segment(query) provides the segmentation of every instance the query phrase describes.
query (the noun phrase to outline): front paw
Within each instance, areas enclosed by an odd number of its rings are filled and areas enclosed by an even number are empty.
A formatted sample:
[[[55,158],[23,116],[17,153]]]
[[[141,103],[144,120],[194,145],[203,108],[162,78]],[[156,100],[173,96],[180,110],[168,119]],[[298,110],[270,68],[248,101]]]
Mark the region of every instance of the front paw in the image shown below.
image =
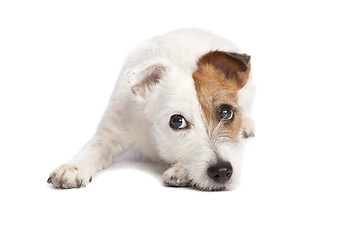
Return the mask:
[[[244,129],[242,133],[242,137],[245,138],[254,137],[255,135],[253,130],[250,130]]]
[[[255,129],[254,122],[250,119],[245,119],[242,124],[242,137],[245,138],[254,137],[255,135]]]
[[[180,187],[184,187],[189,185],[190,181],[188,177],[188,172],[184,167],[175,165],[167,170],[163,175],[163,181],[165,185],[169,186]]]
[[[84,187],[89,183],[92,181],[92,176],[84,171],[84,170],[76,166],[67,164],[64,164],[53,171],[47,181],[49,184],[53,184],[56,187],[65,189],[72,188],[79,188]]]

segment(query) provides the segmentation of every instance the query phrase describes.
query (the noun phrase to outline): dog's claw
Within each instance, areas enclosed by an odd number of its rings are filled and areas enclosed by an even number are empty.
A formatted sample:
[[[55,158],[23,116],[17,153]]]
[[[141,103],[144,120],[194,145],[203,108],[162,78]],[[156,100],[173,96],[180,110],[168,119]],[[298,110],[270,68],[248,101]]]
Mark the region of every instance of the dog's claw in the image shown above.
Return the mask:
[[[247,117],[248,118],[244,118],[243,120],[242,133],[242,137],[245,138],[253,137],[255,136],[254,132],[255,134],[255,129],[253,120],[251,118]]]
[[[52,173],[51,174],[47,181],[50,185],[50,183],[54,185],[55,187],[65,189],[76,188],[80,188],[85,187],[88,183],[92,181],[92,175],[90,174],[86,171],[78,166],[71,165],[67,164],[66,164],[59,167]]]
[[[180,187],[184,187],[189,185],[188,173],[186,169],[182,167],[176,166],[174,166],[166,171],[163,176],[163,180],[165,185],[169,186]]]
[[[76,186],[77,188],[81,188],[82,184],[83,181],[81,180],[76,179]]]
[[[247,133],[247,132],[244,131],[242,135],[243,135],[243,138],[255,137],[255,134],[252,132]]]
[[[64,183],[66,183],[66,180],[62,179],[59,184],[59,188],[64,188]]]

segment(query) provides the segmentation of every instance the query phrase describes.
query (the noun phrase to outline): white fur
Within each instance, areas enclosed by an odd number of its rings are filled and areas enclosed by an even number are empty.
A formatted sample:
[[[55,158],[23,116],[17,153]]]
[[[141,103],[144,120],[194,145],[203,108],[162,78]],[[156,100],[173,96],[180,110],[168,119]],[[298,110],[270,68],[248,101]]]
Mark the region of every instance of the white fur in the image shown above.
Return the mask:
[[[207,176],[207,168],[217,160],[215,152],[232,164],[234,169],[234,180],[240,172],[241,160],[241,144],[218,141],[212,142],[209,137],[202,118],[202,111],[197,96],[192,76],[192,72],[197,68],[196,61],[202,55],[211,50],[234,51],[238,50],[234,44],[207,31],[192,29],[185,29],[172,32],[145,42],[132,51],[124,65],[117,82],[107,109],[94,136],[85,146],[71,164],[62,165],[52,173],[48,181],[59,187],[68,188],[85,186],[98,171],[110,165],[113,157],[130,148],[137,149],[154,159],[159,159],[174,165],[164,173],[164,182],[169,185],[178,186],[192,185],[205,190],[221,189],[230,185],[233,181],[221,185],[214,182]],[[253,85],[249,81],[246,86],[239,92],[239,106],[243,109],[245,131],[249,134],[253,131],[253,124],[250,114],[250,108],[252,103]],[[166,69],[161,78],[160,82],[145,91],[143,95],[136,94],[133,90],[149,72],[153,66],[161,66],[161,69]],[[176,131],[169,127],[169,117],[175,114],[180,114],[188,120],[190,128],[184,131]]]

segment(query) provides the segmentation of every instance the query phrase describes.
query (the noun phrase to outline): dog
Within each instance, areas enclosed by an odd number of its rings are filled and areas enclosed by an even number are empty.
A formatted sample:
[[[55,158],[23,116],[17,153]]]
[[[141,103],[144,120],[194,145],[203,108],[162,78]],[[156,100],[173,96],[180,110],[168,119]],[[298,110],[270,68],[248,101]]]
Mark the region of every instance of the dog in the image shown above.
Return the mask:
[[[241,154],[245,138],[254,136],[254,123],[251,116],[251,110],[255,89],[252,79],[250,56],[239,52],[237,47],[230,41],[205,30],[195,29],[180,29],[151,39],[141,44],[129,54],[117,81],[106,110],[94,136],[83,148],[71,163],[60,166],[51,173],[48,182],[59,188],[81,188],[90,183],[97,172],[111,165],[113,158],[129,149],[135,149],[154,159],[165,161],[170,166],[163,175],[163,181],[166,186],[186,187],[186,186],[208,191],[229,189],[238,182],[242,159]]]

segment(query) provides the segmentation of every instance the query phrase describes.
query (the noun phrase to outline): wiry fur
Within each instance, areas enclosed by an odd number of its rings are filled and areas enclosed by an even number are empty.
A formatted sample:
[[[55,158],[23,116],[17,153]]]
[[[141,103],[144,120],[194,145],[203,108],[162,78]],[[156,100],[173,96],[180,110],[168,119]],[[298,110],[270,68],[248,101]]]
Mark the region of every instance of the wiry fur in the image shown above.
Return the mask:
[[[111,164],[112,158],[130,148],[134,148],[155,159],[160,159],[173,165],[165,172],[163,177],[165,184],[173,186],[192,186],[205,190],[217,190],[229,187],[240,172],[241,160],[241,136],[237,136],[240,141],[235,141],[230,133],[225,131],[220,131],[225,124],[221,121],[215,126],[208,127],[205,123],[203,111],[199,101],[192,74],[199,68],[196,64],[198,59],[207,52],[217,50],[234,52],[238,50],[234,44],[207,31],[191,29],[174,31],[159,37],[154,38],[142,44],[130,54],[121,72],[106,111],[99,125],[97,132],[70,164],[62,165],[51,173],[48,182],[60,188],[70,188],[86,186],[97,172]],[[242,133],[248,136],[253,134],[253,124],[250,113],[253,92],[253,87],[250,77],[245,86],[238,92],[237,99],[240,112]],[[207,174],[207,168],[211,165],[216,163],[220,159],[224,159],[232,164],[234,170],[233,177],[225,184],[215,183]],[[169,117],[175,114],[180,114],[186,118],[189,124],[188,129],[175,131],[169,127]]]

